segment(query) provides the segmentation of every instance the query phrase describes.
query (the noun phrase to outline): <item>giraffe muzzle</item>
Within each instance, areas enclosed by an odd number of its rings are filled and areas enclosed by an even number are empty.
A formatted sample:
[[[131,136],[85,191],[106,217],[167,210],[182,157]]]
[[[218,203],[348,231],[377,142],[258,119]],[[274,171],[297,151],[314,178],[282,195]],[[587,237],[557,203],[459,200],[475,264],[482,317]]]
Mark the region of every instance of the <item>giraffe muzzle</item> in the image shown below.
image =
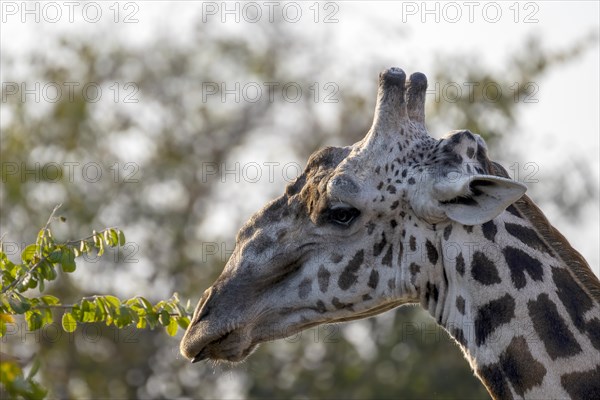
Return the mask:
[[[231,282],[218,279],[215,283],[204,292],[196,308],[193,318],[182,339],[180,345],[181,354],[193,363],[208,359],[218,360],[239,361],[246,357],[253,348],[251,338],[248,334],[248,322],[246,317],[247,309],[239,299],[245,297],[244,292],[239,290],[239,285],[232,285]]]

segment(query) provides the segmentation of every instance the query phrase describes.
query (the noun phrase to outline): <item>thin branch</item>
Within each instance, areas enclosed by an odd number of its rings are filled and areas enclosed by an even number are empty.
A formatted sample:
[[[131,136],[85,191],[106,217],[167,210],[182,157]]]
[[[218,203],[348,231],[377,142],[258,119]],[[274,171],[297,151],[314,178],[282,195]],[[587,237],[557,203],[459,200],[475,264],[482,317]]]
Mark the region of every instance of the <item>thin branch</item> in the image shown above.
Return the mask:
[[[54,216],[56,212],[62,205],[62,203],[61,203],[57,205],[56,205],[50,215],[43,229],[43,230],[47,230],[53,219],[57,218]]]
[[[93,237],[104,233],[105,232],[112,229],[117,229],[118,231],[118,227],[110,227],[102,230],[86,237],[81,239],[75,240],[70,240],[62,244],[65,245],[74,245],[84,241],[87,241],[93,239]]]
[[[1,294],[5,294],[23,281],[37,268],[41,265],[41,263],[47,260],[49,256],[43,257],[26,272],[6,287],[2,288]],[[77,240],[71,240],[61,244],[57,244],[56,247],[63,246],[72,246],[81,242],[91,240],[95,235],[100,235],[107,231],[111,229],[119,229],[117,228],[107,228],[98,232],[94,235],[91,235],[85,238]],[[50,223],[54,217],[53,216],[60,206],[59,203],[54,209],[46,225],[43,229],[47,230]]]
[[[43,261],[47,260],[47,257],[43,257],[35,264],[24,274],[15,280],[10,284],[6,287],[2,288],[1,294],[4,294],[15,287],[31,274],[31,272],[35,270]],[[62,203],[55,206],[48,219],[43,229],[44,231],[48,230],[51,223],[55,216],[56,211],[62,206]],[[2,238],[5,236],[3,234]]]
[[[2,288],[1,294],[5,294],[6,293],[10,290],[12,289],[28,277],[31,273],[33,271],[44,261],[49,257],[43,257],[35,264],[25,273],[15,280],[5,288]]]
[[[67,304],[65,305],[39,305],[32,308],[34,309],[71,309],[76,305],[72,304]]]
[[[53,309],[70,310],[74,308],[75,306],[79,306],[79,304],[67,304],[49,305],[41,304],[31,308],[34,309]],[[178,317],[183,318],[187,317],[186,315],[182,315],[182,314],[178,312],[176,313],[168,313],[169,316],[174,317]]]

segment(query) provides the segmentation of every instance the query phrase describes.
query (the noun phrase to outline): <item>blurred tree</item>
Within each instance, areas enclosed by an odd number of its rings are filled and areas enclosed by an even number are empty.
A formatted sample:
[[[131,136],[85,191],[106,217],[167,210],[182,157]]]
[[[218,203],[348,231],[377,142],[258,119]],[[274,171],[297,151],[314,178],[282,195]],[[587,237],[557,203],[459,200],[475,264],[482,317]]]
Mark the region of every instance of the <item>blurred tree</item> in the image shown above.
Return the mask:
[[[178,43],[159,37],[149,46],[140,48],[122,43],[101,44],[101,38],[62,38],[51,53],[36,47],[26,60],[2,58],[5,82],[78,82],[73,97],[62,95],[56,103],[41,103],[9,95],[3,105],[10,117],[2,127],[2,177],[0,227],[6,241],[20,243],[33,236],[54,205],[60,202],[71,223],[55,232],[60,238],[81,237],[84,229],[118,225],[131,241],[110,261],[89,258],[87,266],[49,289],[63,299],[113,292],[121,296],[145,295],[152,301],[168,297],[174,290],[195,302],[221,270],[233,245],[233,237],[221,238],[218,227],[210,224],[217,203],[226,202],[233,225],[239,226],[256,204],[281,192],[286,181],[222,184],[221,178],[241,160],[282,160],[303,163],[311,152],[325,144],[348,144],[361,138],[370,126],[376,89],[374,74],[367,70],[360,77],[371,83],[356,90],[349,77],[335,76],[335,84],[327,89],[321,67],[337,62],[332,54],[314,52],[306,69],[289,66],[295,55],[312,44],[298,35],[288,33],[277,24],[257,27],[254,35],[220,35],[199,23],[191,39]],[[17,321],[18,330],[2,342],[3,349],[29,360],[34,353],[40,355],[42,380],[55,398],[143,397],[360,398],[436,397],[487,398],[487,393],[473,375],[453,341],[419,308],[406,307],[371,319],[350,324],[318,327],[291,338],[263,345],[245,364],[233,367],[207,364],[191,366],[178,355],[178,341],[156,332],[119,331],[110,327],[90,325],[69,335],[31,334]],[[435,126],[470,128],[492,141],[504,140],[516,121],[517,102],[507,96],[483,109],[478,100],[430,104]],[[538,41],[530,41],[507,62],[507,69],[524,82],[534,81],[549,69],[575,58],[586,46],[575,46],[557,56],[544,53]],[[235,100],[227,91],[235,83],[294,82],[309,93],[316,80],[321,91],[317,102],[306,94],[297,102],[282,100],[279,87],[274,101],[264,94],[258,101]],[[500,71],[488,71],[464,57],[457,57],[431,76],[440,83],[462,76],[465,82],[503,82]],[[95,102],[92,94],[81,90],[88,82],[101,87],[103,95]],[[328,104],[322,100],[331,93],[339,102]],[[591,199],[575,195],[577,204]]]

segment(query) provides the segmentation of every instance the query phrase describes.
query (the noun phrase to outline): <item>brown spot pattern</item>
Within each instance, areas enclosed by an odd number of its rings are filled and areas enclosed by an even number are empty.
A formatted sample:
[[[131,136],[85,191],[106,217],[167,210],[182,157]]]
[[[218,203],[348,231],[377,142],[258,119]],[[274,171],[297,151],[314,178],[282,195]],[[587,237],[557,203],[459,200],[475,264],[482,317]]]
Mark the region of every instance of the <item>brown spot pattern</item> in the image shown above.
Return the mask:
[[[463,257],[462,252],[458,254],[456,258],[456,271],[462,276],[464,275],[465,269],[465,262]]]
[[[502,282],[498,274],[498,271],[495,265],[484,253],[478,251],[473,254],[471,266],[471,273],[474,279],[484,285],[491,285],[496,284]]]
[[[476,342],[478,346],[482,345],[491,334],[500,326],[511,321],[515,315],[515,301],[509,294],[505,294],[504,296],[489,302],[479,308],[474,324]]]
[[[385,255],[382,260],[382,265],[389,266],[387,267],[392,267],[392,263],[393,249],[392,245],[390,245],[387,250]]]
[[[534,281],[542,281],[543,277],[543,271],[541,262],[520,249],[510,246],[503,249],[502,251],[511,274],[511,279],[515,287],[518,289],[525,287],[526,282],[525,271]]]
[[[368,282],[368,286],[373,289],[376,289],[377,285],[378,287],[379,278],[379,274],[377,270],[373,269],[370,274]]]
[[[357,273],[364,260],[364,250],[359,250],[349,262],[343,271],[338,280],[338,286],[343,290],[347,290],[357,282],[358,277]]]
[[[430,262],[434,265],[436,264],[439,257],[438,251],[437,250],[431,241],[427,240],[426,241],[426,245],[427,255]]]
[[[452,225],[450,224],[444,228],[443,234],[444,240],[448,241],[451,234],[452,230]]]
[[[374,256],[376,257],[380,255],[387,243],[386,237],[385,236],[385,232],[382,232],[382,236],[381,241],[378,242],[374,244],[373,251]]]
[[[561,377],[561,384],[570,396],[574,399],[600,399],[600,365],[593,370],[584,372],[575,372],[566,374]]]
[[[456,301],[455,303],[458,311],[463,315],[465,315],[465,300],[461,295],[457,296]]]
[[[552,268],[552,274],[553,280],[557,288],[557,292],[558,296],[572,320],[575,326],[581,331],[585,331],[585,323],[584,316],[585,312],[591,308],[593,303],[589,297],[583,290],[574,280],[567,269],[556,268]]]
[[[308,278],[306,278],[300,283],[299,288],[299,297],[302,299],[306,299],[310,293],[312,289],[312,281]]]
[[[493,242],[494,242],[496,234],[497,234],[497,228],[493,220],[487,222],[482,225],[482,231],[483,233],[485,238]]]
[[[319,288],[322,293],[324,293],[327,291],[331,274],[330,273],[324,266],[325,265],[321,265],[319,268],[317,275],[318,282]]]
[[[531,299],[528,303],[529,314],[532,320],[534,329],[542,340],[549,355],[553,360],[560,357],[565,357],[572,356],[582,351],[580,346],[575,339],[565,322],[559,314],[556,306],[549,298],[548,294],[540,294],[535,301]]]
[[[478,373],[488,390],[496,400],[497,399],[508,400],[513,398],[511,391],[499,365],[496,363],[488,365],[479,368]]]
[[[511,383],[515,391],[519,396],[523,396],[526,391],[541,384],[546,373],[546,368],[540,362],[533,358],[526,341],[523,336],[516,336],[511,342],[505,351],[501,354],[499,362],[503,372]]]

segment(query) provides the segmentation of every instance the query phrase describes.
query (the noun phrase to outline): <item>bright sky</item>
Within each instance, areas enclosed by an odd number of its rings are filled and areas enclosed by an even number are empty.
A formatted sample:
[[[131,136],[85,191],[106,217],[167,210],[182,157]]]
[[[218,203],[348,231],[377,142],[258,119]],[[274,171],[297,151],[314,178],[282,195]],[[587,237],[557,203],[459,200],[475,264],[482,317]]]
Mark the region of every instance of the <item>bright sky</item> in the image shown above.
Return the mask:
[[[475,61],[483,65],[502,68],[506,55],[519,48],[530,34],[537,34],[547,49],[564,49],[592,32],[598,34],[600,9],[598,1],[474,2],[369,1],[305,2],[163,2],[159,1],[107,2],[37,2],[3,1],[2,6],[1,51],[16,58],[35,47],[47,47],[54,35],[65,32],[80,35],[93,35],[102,26],[110,26],[110,33],[103,37],[104,44],[118,41],[133,46],[143,46],[159,32],[168,32],[173,40],[185,41],[194,25],[200,19],[217,32],[242,32],[259,37],[257,31],[259,24],[268,23],[270,15],[283,16],[289,22],[286,28],[314,41],[315,47],[328,52],[336,62],[321,72],[326,79],[348,73],[358,83],[371,78],[371,66],[400,66],[411,72],[417,69],[427,73],[435,63],[452,54],[477,54]],[[598,181],[599,159],[599,52],[597,47],[573,62],[556,70],[538,82],[537,103],[520,104],[520,130],[524,132],[512,146],[522,155],[521,162],[535,162],[539,167],[540,185],[553,177],[545,174],[567,159],[578,159],[594,167],[595,175],[586,178]],[[544,200],[537,198],[548,217],[584,255],[599,276],[599,204],[589,209],[589,217],[578,227],[562,218],[559,210],[544,207]],[[214,214],[219,223],[210,225],[223,227],[223,235],[230,235],[236,227],[227,225],[227,210],[215,210]],[[311,62],[313,48],[290,62],[290,68],[303,68]],[[257,198],[241,206],[248,215],[265,199]],[[256,158],[272,159],[274,150],[256,154]],[[28,66],[21,64],[19,74],[26,75]],[[404,32],[403,40],[398,40],[397,32]]]

